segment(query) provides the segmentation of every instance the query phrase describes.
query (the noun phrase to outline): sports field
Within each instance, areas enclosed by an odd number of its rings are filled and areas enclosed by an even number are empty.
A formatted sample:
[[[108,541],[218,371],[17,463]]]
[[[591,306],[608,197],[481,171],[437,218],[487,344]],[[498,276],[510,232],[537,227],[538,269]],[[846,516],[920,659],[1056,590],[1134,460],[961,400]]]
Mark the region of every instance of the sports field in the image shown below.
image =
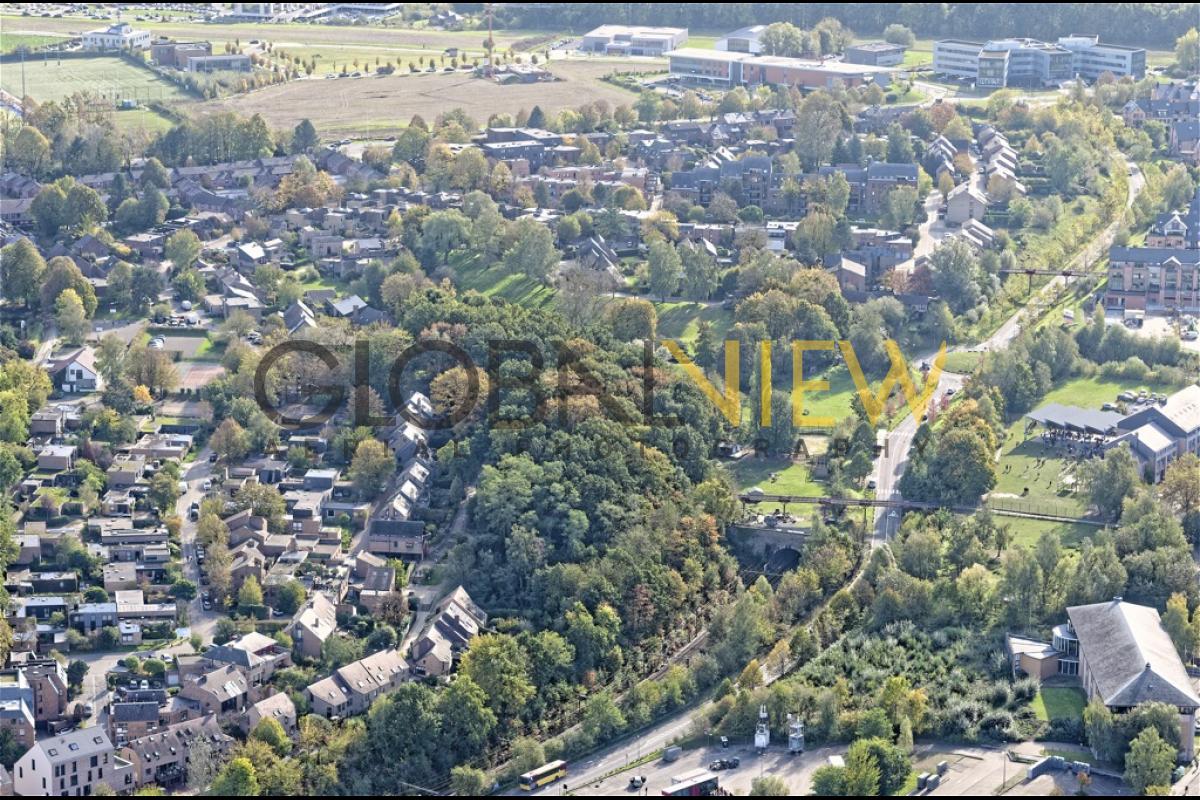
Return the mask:
[[[22,87],[27,95],[40,102],[59,100],[81,91],[94,92],[113,100],[131,98],[144,102],[151,100],[170,102],[187,99],[187,95],[176,86],[160,78],[148,69],[140,68],[114,56],[96,56],[88,58],[55,59],[31,57],[23,63],[6,63],[0,67],[0,87],[18,97],[22,96]]]

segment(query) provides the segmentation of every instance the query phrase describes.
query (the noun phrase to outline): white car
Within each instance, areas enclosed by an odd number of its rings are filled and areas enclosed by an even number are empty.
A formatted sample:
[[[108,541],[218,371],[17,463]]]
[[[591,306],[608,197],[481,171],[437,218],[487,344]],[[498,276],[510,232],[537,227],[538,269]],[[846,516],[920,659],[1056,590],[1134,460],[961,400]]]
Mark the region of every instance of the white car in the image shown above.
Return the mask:
[[[202,488],[205,492],[209,491],[212,487],[212,483],[211,479],[205,479],[202,484]]]

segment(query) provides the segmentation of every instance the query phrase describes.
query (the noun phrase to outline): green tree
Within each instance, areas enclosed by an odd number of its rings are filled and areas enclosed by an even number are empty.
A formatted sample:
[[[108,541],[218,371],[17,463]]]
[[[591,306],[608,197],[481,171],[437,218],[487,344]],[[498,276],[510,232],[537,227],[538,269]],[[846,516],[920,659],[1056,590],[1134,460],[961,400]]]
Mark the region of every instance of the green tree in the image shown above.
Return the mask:
[[[195,233],[190,230],[184,229],[175,232],[167,239],[164,249],[165,257],[172,262],[177,271],[187,271],[195,262],[201,253],[201,243]]]
[[[39,295],[46,264],[37,248],[29,238],[22,237],[0,250],[0,287],[3,291],[3,296],[10,301],[17,301],[29,306]]]
[[[1108,450],[1102,459],[1093,459],[1083,462],[1079,468],[1081,484],[1089,499],[1107,518],[1115,520],[1120,518],[1125,498],[1132,496],[1135,488],[1141,485],[1138,464],[1128,448],[1116,447]]]
[[[664,302],[677,291],[683,270],[681,259],[673,246],[668,241],[657,239],[650,244],[648,256],[649,286],[651,293],[657,296]]]
[[[239,757],[232,760],[222,768],[213,781],[210,790],[211,795],[229,797],[246,796],[251,797],[259,795],[260,789],[255,766],[247,759],[243,757]]]
[[[517,717],[536,692],[530,679],[528,658],[515,639],[507,634],[482,634],[472,640],[460,663],[459,673],[469,677],[483,690],[488,699],[488,706],[499,719],[508,720]]]
[[[297,580],[293,579],[286,582],[277,590],[275,608],[278,612],[286,616],[292,615],[304,604],[306,597],[306,590],[304,584]]]
[[[554,245],[553,236],[547,227],[531,219],[522,219],[514,223],[508,237],[513,243],[504,252],[503,261],[506,269],[511,273],[522,273],[529,277],[545,283],[559,263],[560,254]]]
[[[297,124],[293,130],[291,141],[291,150],[292,154],[308,153],[315,149],[320,143],[320,139],[315,127],[308,118],[304,118]]]
[[[238,604],[243,610],[263,605],[263,592],[258,580],[255,576],[251,575],[246,577],[238,591]]]
[[[1187,74],[1195,74],[1200,64],[1200,30],[1194,27],[1176,39],[1175,48],[1175,63],[1179,70]]]
[[[484,796],[491,787],[491,782],[485,772],[479,768],[467,765],[457,765],[451,769],[450,780],[451,792],[457,796]]]
[[[791,796],[791,792],[787,783],[784,779],[777,776],[764,776],[753,779],[751,785],[749,796],[756,797],[766,797],[773,796],[778,797]]]
[[[60,332],[66,341],[73,344],[82,344],[88,332],[88,320],[85,308],[81,299],[74,289],[67,288],[61,293],[55,303],[55,318]]]
[[[267,743],[280,757],[284,756],[291,751],[293,744],[279,721],[273,718],[264,718],[258,723],[250,734],[253,739]]]
[[[1172,774],[1175,764],[1175,747],[1163,739],[1155,728],[1146,728],[1131,743],[1125,758],[1125,778],[1136,794],[1146,794],[1148,789],[1155,788],[1165,790],[1170,787]]]
[[[349,476],[360,496],[367,498],[374,498],[384,489],[395,470],[395,460],[385,445],[376,439],[368,439],[359,443],[354,453],[349,470]]]

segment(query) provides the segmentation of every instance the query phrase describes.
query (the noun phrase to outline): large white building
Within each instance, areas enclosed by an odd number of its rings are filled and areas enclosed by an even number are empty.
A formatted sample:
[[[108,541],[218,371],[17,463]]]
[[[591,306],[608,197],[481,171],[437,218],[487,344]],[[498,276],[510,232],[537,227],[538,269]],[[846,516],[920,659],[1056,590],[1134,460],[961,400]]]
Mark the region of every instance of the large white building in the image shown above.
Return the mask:
[[[685,44],[688,39],[688,30],[684,28],[627,26],[623,25],[603,25],[591,31],[583,36],[579,49],[585,52],[603,53],[609,55],[660,56]]]
[[[760,24],[742,28],[729,33],[717,40],[714,48],[721,51],[748,53],[757,55],[763,52],[761,37],[767,26]]]
[[[975,81],[980,88],[999,88],[1009,86],[1038,86],[1053,85],[1078,77],[1094,80],[1106,71],[1118,77],[1129,76],[1139,79],[1145,76],[1146,54],[1144,49],[1099,43],[1097,36],[1073,35],[1062,37],[1053,43],[1026,38],[1013,38],[994,40],[984,43],[954,39],[938,40],[934,46],[933,70],[936,74]]]
[[[101,51],[120,50],[139,50],[150,47],[151,36],[148,31],[137,30],[127,23],[119,22],[107,28],[90,31],[84,34],[82,43],[85,50]]]

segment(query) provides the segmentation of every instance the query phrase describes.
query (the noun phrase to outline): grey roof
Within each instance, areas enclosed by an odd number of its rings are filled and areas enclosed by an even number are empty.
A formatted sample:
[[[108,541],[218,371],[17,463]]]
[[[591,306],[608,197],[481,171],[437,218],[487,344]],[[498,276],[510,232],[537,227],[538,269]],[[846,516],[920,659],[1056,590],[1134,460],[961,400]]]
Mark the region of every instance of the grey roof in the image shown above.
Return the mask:
[[[1172,258],[1176,259],[1182,264],[1195,264],[1200,263],[1200,251],[1176,248],[1124,247],[1111,247],[1110,252],[1110,262],[1123,262],[1153,264],[1161,264]]]
[[[1165,630],[1155,608],[1114,600],[1106,602],[1068,608],[1067,612],[1080,644],[1081,656],[1104,704],[1111,707],[1130,707],[1146,702],[1157,701],[1184,708],[1200,708],[1200,700],[1170,637]]]
[[[119,723],[138,722],[157,722],[159,718],[159,703],[155,701],[145,701],[143,702],[125,702],[112,704],[111,711],[114,720]]]
[[[56,763],[84,758],[102,753],[111,753],[113,749],[111,742],[102,728],[90,727],[69,732],[57,737],[41,740],[34,746],[41,749],[51,763]]]
[[[1115,412],[1087,409],[1055,403],[1049,403],[1027,414],[1026,418],[1044,425],[1089,433],[1104,434],[1113,430],[1124,420],[1123,415]]]

